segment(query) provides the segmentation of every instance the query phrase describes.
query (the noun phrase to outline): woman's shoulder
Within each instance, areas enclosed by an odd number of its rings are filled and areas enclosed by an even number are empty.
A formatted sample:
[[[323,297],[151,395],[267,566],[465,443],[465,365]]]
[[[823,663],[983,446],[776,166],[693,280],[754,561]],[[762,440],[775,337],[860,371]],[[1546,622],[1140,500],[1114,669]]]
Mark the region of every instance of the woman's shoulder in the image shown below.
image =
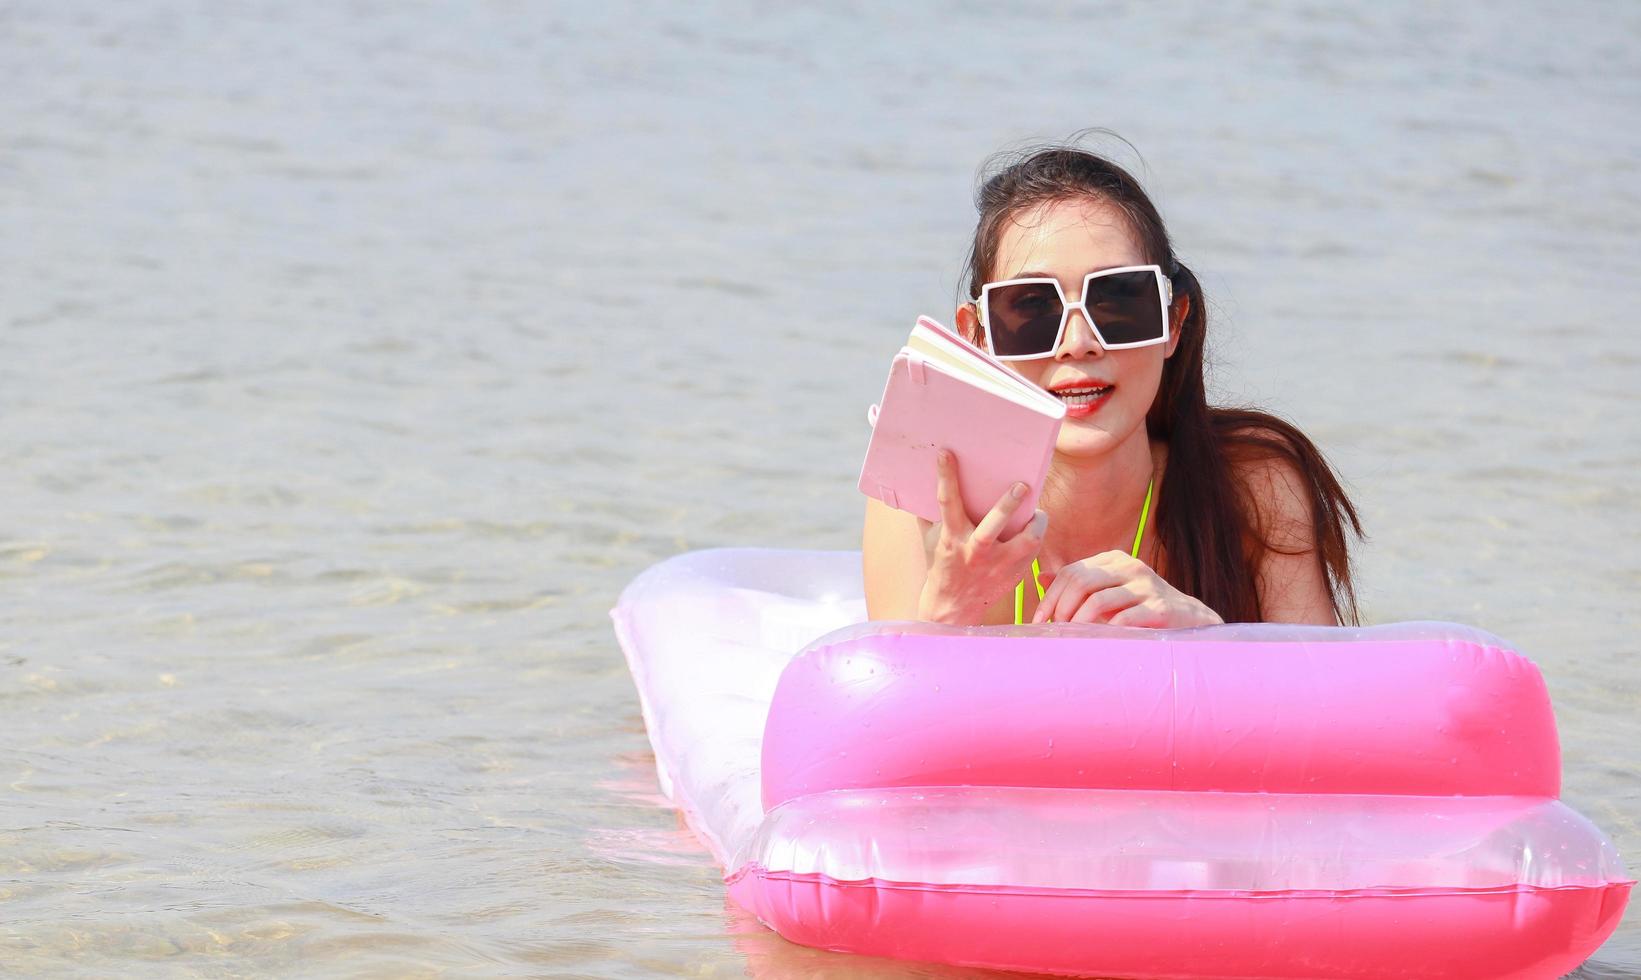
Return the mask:
[[[1248,412],[1221,422],[1222,443],[1247,523],[1246,555],[1257,580],[1263,617],[1268,621],[1334,624],[1356,619],[1346,542],[1347,527],[1360,537],[1361,529],[1354,508],[1331,467],[1314,443],[1292,424],[1272,416]]]
[[[1315,550],[1321,514],[1318,509],[1319,483],[1333,475],[1314,472],[1321,458],[1311,441],[1290,424],[1274,418],[1253,420],[1241,419],[1223,429],[1227,459],[1257,536],[1266,549],[1284,553],[1306,553]]]
[[[1228,604],[1233,616],[1255,621],[1337,625],[1342,615],[1329,577],[1344,569],[1345,554],[1333,547],[1338,534],[1327,523],[1337,517],[1329,492],[1333,477],[1309,440],[1289,423],[1257,413],[1237,411],[1234,425],[1213,416],[1217,457],[1209,468],[1213,485],[1202,493],[1202,513],[1215,515],[1223,522],[1199,536],[1214,543],[1207,552],[1182,557],[1185,562],[1196,562],[1198,589],[1206,581],[1213,593],[1210,603]],[[1212,564],[1221,554],[1220,541],[1241,552],[1233,567],[1223,568]],[[1346,571],[1340,579],[1351,616],[1355,614]],[[1199,538],[1188,530],[1182,541],[1186,548],[1194,547]],[[1347,500],[1340,503],[1355,521]]]

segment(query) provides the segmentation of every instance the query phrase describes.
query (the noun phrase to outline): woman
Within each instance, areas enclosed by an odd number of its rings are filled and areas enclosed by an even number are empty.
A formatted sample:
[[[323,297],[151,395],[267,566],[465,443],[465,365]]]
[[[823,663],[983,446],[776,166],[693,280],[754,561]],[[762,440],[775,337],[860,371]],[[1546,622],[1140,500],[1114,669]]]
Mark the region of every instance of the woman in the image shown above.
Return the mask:
[[[1207,406],[1202,373],[1207,313],[1199,282],[1177,259],[1157,210],[1131,175],[1106,159],[1074,147],[1033,152],[984,180],[977,201],[980,217],[970,254],[969,299],[956,310],[957,329],[1029,380],[1067,402],[1067,413],[1033,521],[1008,540],[998,534],[1026,491],[1019,483],[976,525],[967,518],[956,490],[960,461],[944,451],[937,466],[943,521],[933,524],[869,500],[862,548],[869,616],[873,619],[915,619],[967,625],[1055,621],[1161,628],[1258,621],[1328,624],[1357,621],[1345,530],[1362,535],[1356,512],[1317,447],[1294,426],[1263,412]]]

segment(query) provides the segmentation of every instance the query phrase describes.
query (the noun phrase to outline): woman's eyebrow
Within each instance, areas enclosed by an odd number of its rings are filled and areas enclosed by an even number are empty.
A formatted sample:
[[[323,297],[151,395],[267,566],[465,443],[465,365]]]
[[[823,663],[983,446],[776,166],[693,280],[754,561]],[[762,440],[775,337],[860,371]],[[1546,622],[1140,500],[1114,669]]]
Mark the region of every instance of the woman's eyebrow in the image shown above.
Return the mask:
[[[1058,276],[1050,272],[1035,270],[1025,270],[1008,277],[1012,279],[1043,278],[1058,280]],[[1079,279],[1090,274],[1123,267],[1129,263],[1116,263],[1111,265],[1096,267],[1078,275],[1074,278]]]

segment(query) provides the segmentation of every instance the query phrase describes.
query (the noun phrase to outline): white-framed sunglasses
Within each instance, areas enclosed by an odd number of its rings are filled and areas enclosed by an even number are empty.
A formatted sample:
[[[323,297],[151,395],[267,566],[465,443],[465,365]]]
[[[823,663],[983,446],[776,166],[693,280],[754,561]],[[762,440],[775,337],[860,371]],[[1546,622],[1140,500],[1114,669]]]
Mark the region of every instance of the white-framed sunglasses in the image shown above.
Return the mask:
[[[1166,343],[1170,334],[1169,308],[1173,297],[1172,283],[1157,264],[1106,269],[1094,272],[1084,277],[1080,302],[1070,303],[1056,278],[1022,278],[984,284],[976,304],[987,347],[1000,360],[1021,360],[1050,356],[1061,346],[1071,310],[1081,310],[1102,348],[1109,350],[1136,348]]]

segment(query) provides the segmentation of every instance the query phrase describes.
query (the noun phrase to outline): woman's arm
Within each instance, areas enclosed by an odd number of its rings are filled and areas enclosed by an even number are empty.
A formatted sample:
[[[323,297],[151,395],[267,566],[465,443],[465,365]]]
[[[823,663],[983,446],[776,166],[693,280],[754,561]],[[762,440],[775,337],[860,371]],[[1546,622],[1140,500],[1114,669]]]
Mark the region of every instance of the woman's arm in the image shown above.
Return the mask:
[[[868,498],[863,528],[862,549],[865,594],[868,618],[872,620],[916,620],[918,599],[927,576],[927,561],[920,522],[914,515],[891,508],[875,498]]]

